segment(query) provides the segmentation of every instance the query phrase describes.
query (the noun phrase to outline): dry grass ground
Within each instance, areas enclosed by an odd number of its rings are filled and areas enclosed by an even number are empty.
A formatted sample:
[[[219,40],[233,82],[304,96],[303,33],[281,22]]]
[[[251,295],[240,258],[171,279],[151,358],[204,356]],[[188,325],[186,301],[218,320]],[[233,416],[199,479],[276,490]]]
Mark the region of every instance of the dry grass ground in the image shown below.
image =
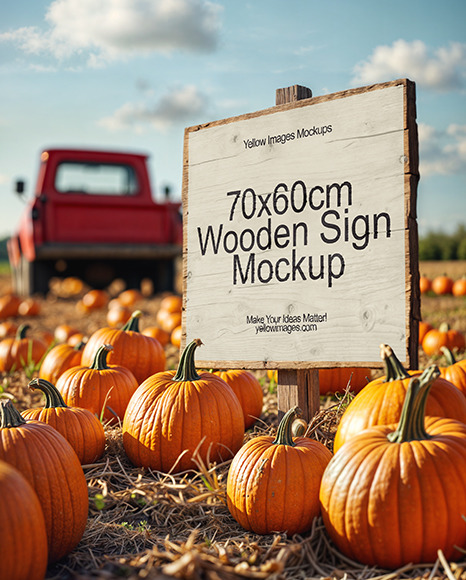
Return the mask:
[[[190,580],[271,579],[275,580],[323,578],[342,579],[379,579],[410,578],[466,580],[466,562],[448,563],[440,559],[434,564],[407,567],[396,572],[363,566],[344,557],[331,543],[319,518],[308,533],[290,538],[283,534],[258,535],[246,532],[231,518],[225,503],[225,486],[229,463],[209,466],[198,463],[194,471],[174,476],[136,468],[126,458],[122,445],[120,427],[107,427],[107,445],[104,457],[99,462],[84,467],[89,490],[89,515],[87,528],[80,544],[70,555],[47,571],[47,580],[146,579],[180,578]],[[87,334],[106,324],[104,310],[85,316],[76,311],[75,302],[50,295],[43,301],[40,316],[28,320],[33,331],[52,330],[60,323],[67,322]],[[466,333],[466,299],[428,296],[421,299],[422,317],[435,325],[445,320]],[[331,448],[335,429],[347,398],[341,401],[325,399],[308,432]],[[1,375],[0,389],[11,398],[19,410],[43,404],[39,395],[27,390],[28,377],[22,372]],[[245,438],[274,432],[276,428],[276,399],[273,387],[262,372],[260,378],[264,394],[264,410],[260,420]],[[160,298],[147,298],[140,306],[143,312],[142,327],[153,325]],[[443,263],[435,265],[452,273],[465,268],[463,264]],[[177,365],[178,350],[170,346],[167,351],[169,366]],[[0,294],[6,290],[9,280],[4,277],[0,279]],[[426,264],[425,272],[433,273],[434,266]],[[0,537],[7,532],[0,527]]]

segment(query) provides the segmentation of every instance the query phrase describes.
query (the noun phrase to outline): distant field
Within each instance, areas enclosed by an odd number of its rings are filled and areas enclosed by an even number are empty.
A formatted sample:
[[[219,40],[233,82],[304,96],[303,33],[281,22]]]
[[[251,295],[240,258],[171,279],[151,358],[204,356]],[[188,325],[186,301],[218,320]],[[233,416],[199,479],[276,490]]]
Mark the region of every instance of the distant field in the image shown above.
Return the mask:
[[[455,280],[465,275],[466,275],[466,260],[456,260],[454,261],[426,261],[420,262],[419,268],[420,274],[432,278],[436,276],[446,274]]]

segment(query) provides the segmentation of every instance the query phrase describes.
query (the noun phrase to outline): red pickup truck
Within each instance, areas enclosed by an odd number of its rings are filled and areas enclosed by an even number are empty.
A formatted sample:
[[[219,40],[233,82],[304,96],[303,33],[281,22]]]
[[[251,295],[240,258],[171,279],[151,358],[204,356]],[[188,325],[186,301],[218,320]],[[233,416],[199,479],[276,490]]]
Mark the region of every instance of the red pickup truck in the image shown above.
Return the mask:
[[[145,278],[151,281],[155,292],[175,289],[175,263],[182,251],[182,230],[181,203],[169,201],[168,197],[160,204],[153,199],[147,167],[147,156],[142,154],[76,149],[48,149],[42,152],[35,193],[22,216],[17,233],[10,238],[7,245],[15,292],[25,296],[48,291],[51,278],[76,276],[95,288],[104,288],[116,278],[123,278],[128,288],[137,288]],[[15,186],[18,193],[23,194],[25,184],[19,180]]]

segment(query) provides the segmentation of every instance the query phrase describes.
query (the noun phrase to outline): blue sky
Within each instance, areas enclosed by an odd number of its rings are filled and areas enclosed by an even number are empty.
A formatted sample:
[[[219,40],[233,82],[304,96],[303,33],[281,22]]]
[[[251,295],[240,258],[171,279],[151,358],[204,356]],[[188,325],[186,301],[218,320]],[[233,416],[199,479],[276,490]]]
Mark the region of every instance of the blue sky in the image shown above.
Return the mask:
[[[462,0],[326,0],[258,0],[247,2],[228,0],[18,0],[3,5],[0,26],[0,200],[0,238],[13,233],[24,204],[13,192],[13,181],[20,177],[26,180],[28,197],[33,194],[40,150],[49,146],[68,146],[109,148],[150,153],[154,192],[157,197],[165,184],[171,185],[177,198],[181,196],[184,127],[263,109],[275,105],[275,89],[297,84],[310,87],[316,96],[400,78],[416,81],[421,175],[418,192],[418,221],[421,234],[431,230],[454,231],[459,223],[466,223],[466,2]]]

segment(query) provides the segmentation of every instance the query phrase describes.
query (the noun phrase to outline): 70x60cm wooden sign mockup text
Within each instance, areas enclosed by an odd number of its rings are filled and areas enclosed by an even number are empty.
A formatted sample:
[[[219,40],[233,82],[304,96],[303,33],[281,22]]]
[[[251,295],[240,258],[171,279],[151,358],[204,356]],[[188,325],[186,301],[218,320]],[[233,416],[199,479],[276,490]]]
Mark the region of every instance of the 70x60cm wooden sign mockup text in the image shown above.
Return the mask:
[[[410,195],[404,176],[409,154],[406,144],[406,84],[402,81],[295,103],[187,129],[185,139],[184,195],[185,261],[185,325],[186,341],[199,336],[205,344],[198,355],[213,366],[282,367],[312,365],[325,367],[338,360],[341,364],[368,363],[380,364],[379,345],[386,342],[406,361],[408,328],[406,300],[409,281],[406,270],[408,246],[407,241],[406,197]]]

